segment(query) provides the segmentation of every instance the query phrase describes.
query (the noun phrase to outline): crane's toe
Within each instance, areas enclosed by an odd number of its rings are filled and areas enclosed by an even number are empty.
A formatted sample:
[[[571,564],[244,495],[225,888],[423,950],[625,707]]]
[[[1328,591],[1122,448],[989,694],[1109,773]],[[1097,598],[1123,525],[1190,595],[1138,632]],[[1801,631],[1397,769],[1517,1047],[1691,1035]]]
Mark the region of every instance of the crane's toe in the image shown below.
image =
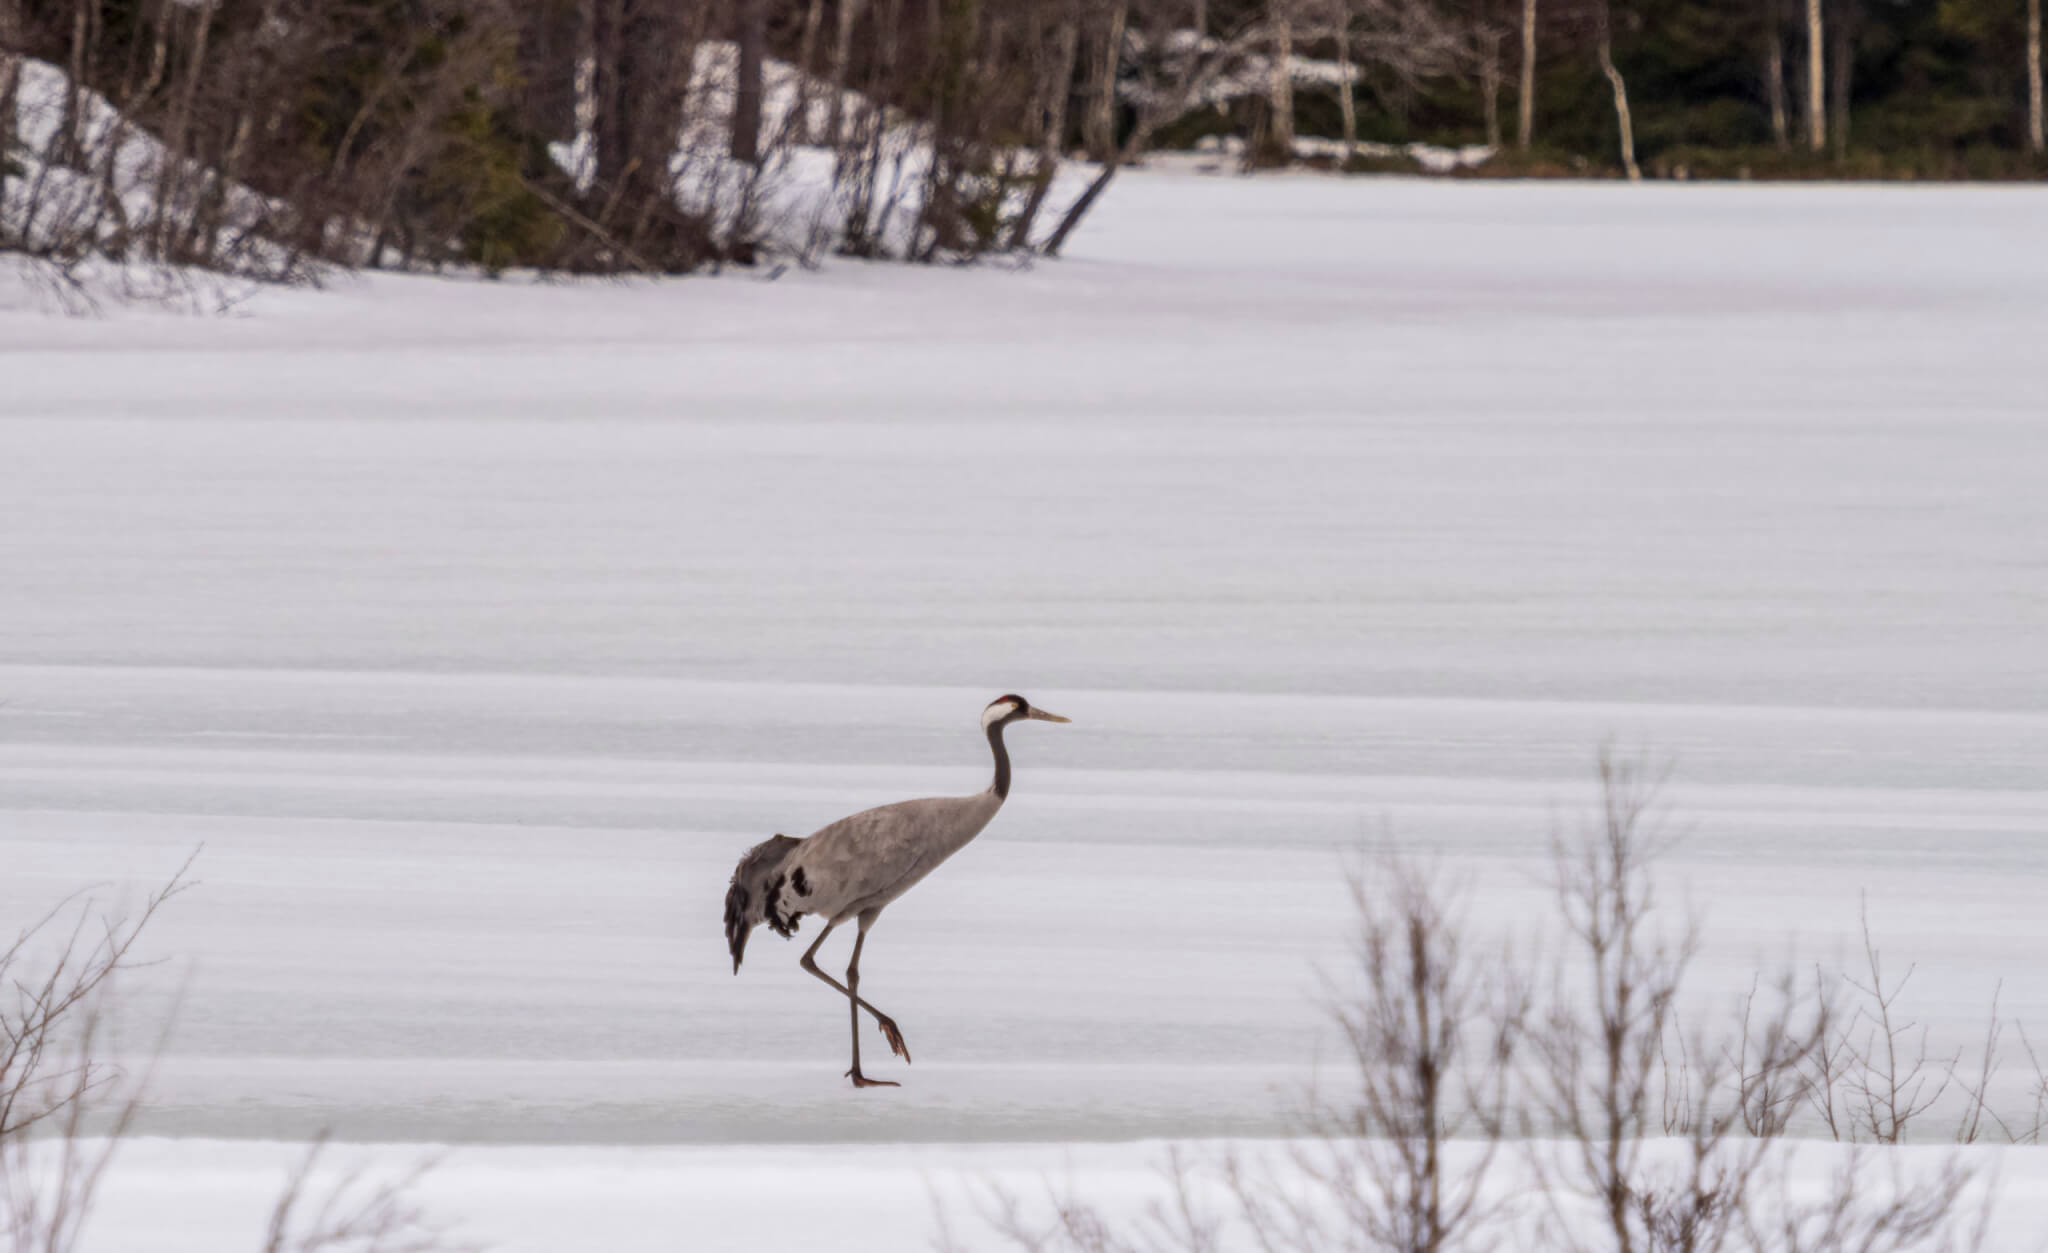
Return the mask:
[[[878,1015],[878,1025],[893,1053],[901,1057],[907,1063],[911,1062],[911,1057],[901,1033],[893,1019]]]
[[[883,1086],[894,1087],[901,1086],[898,1082],[876,1080],[865,1077],[856,1069],[851,1069],[845,1074],[850,1078],[856,1088],[878,1087]]]

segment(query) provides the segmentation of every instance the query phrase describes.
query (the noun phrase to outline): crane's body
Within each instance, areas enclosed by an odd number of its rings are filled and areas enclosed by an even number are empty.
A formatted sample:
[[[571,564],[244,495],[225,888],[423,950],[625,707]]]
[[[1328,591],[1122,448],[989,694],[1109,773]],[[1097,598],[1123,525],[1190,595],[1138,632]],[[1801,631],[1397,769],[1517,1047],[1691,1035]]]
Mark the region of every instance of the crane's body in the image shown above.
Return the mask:
[[[1011,770],[1002,730],[1012,723],[1029,719],[1066,723],[1067,719],[1032,708],[1021,696],[1005,695],[986,707],[981,721],[996,762],[992,787],[971,796],[922,798],[869,809],[838,820],[801,840],[778,834],[748,852],[734,872],[725,904],[725,930],[737,974],[752,926],[764,923],[783,937],[793,936],[805,914],[823,917],[827,925],[800,960],[804,968],[848,997],[853,1025],[853,1065],[848,1073],[857,1087],[896,1085],[866,1078],[860,1072],[858,1018],[861,1008],[873,1014],[895,1054],[910,1059],[895,1022],[857,995],[859,954],[866,934],[881,911],[972,840],[990,823],[1008,796]],[[833,929],[847,920],[857,920],[859,931],[844,985],[815,965],[815,953]]]

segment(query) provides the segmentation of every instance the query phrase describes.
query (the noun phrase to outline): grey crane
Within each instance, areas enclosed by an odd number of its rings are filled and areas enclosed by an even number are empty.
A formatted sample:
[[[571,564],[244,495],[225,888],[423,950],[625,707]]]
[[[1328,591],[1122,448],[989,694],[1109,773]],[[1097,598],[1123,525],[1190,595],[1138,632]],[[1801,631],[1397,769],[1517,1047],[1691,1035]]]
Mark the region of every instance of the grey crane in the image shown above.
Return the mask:
[[[1027,719],[1063,723],[1071,720],[1032,707],[1023,697],[1009,693],[988,704],[980,721],[994,757],[995,773],[991,788],[971,796],[913,799],[863,811],[833,822],[803,840],[778,834],[747,852],[734,871],[724,906],[726,936],[737,975],[751,928],[763,922],[785,939],[797,932],[799,919],[810,913],[825,918],[825,927],[801,958],[802,967],[848,999],[852,1031],[852,1065],[847,1074],[857,1088],[900,1085],[863,1076],[860,1065],[859,1012],[871,1013],[894,1053],[909,1063],[910,1055],[895,1021],[858,995],[859,963],[865,936],[884,909],[987,827],[1010,793],[1011,765],[1002,734],[1007,726]],[[843,985],[816,964],[815,954],[835,927],[857,918],[858,930]]]

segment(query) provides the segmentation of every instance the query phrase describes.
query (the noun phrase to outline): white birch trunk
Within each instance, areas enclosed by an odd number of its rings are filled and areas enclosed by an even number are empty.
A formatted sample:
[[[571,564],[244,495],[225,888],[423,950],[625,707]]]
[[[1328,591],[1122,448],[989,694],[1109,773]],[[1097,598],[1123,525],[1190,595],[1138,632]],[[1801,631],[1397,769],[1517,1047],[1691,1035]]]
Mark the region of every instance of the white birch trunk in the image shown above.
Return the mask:
[[[1640,181],[1641,173],[1636,161],[1633,140],[1632,121],[1624,80],[1612,58],[1611,39],[1605,13],[1603,12],[1597,50],[1599,64],[1612,89],[1620,139],[1620,154],[1626,175],[1630,182]]]
[[[2038,155],[2048,149],[2048,136],[2044,136],[2044,105],[2042,13],[2041,0],[2028,0],[2027,15],[2027,54],[2029,129],[2029,149]]]
[[[1537,0],[1522,0],[1521,57],[1518,108],[1518,149],[1526,153],[1532,144],[1535,86]]]
[[[1808,148],[1819,153],[1826,146],[1827,132],[1825,109],[1825,92],[1826,88],[1822,0],[1806,0],[1807,31],[1807,102],[1806,117]]]
[[[1347,168],[1355,156],[1357,144],[1357,121],[1349,35],[1350,17],[1349,0],[1340,0],[1335,15],[1334,33],[1337,49],[1340,79],[1339,88],[1339,102],[1342,128],[1343,162]]]

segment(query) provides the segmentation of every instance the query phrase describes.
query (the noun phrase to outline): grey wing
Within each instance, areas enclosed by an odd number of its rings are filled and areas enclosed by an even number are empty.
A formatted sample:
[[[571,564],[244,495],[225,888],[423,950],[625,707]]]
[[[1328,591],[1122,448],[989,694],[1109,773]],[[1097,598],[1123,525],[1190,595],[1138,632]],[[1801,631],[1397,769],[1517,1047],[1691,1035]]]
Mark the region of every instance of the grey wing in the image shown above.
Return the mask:
[[[914,884],[972,835],[987,819],[960,798],[928,798],[892,804],[852,815],[817,831],[790,860],[791,884],[782,896],[782,904],[837,921],[851,911],[886,904]]]
[[[797,917],[778,908],[777,896],[786,878],[785,862],[805,842],[779,833],[751,849],[740,861],[732,877],[725,902],[724,924],[735,972],[739,969],[751,927],[765,921],[780,935],[787,937],[796,929]]]

